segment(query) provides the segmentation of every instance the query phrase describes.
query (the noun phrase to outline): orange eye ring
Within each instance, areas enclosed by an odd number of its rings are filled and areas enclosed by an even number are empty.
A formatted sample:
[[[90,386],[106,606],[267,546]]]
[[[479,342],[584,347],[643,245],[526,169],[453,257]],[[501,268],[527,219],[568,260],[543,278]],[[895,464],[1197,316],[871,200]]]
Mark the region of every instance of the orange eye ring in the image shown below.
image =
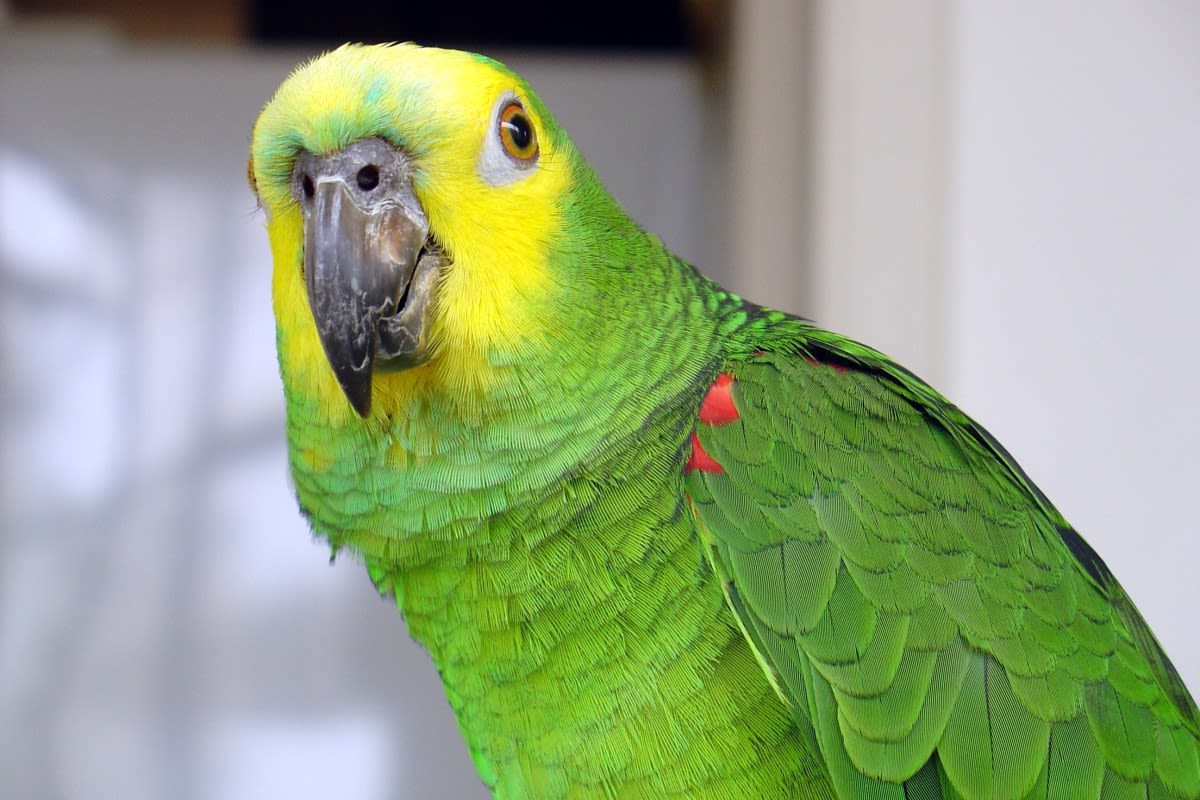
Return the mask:
[[[521,162],[531,162],[538,156],[538,145],[535,130],[532,122],[521,104],[515,101],[507,104],[501,111],[498,118],[498,133],[505,152],[511,157]]]

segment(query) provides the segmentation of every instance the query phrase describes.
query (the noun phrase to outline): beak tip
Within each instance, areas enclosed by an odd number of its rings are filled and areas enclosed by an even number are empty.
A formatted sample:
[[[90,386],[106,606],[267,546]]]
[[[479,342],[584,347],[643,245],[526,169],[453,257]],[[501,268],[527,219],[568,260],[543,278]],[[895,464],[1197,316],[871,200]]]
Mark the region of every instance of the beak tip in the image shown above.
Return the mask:
[[[364,419],[369,417],[372,404],[372,382],[370,370],[360,371],[347,369],[343,371],[335,371],[338,382],[343,393],[351,406],[360,417]]]
[[[371,401],[370,396],[368,393],[364,398],[356,400],[351,398],[350,403],[361,419],[366,419],[370,416],[371,406]]]

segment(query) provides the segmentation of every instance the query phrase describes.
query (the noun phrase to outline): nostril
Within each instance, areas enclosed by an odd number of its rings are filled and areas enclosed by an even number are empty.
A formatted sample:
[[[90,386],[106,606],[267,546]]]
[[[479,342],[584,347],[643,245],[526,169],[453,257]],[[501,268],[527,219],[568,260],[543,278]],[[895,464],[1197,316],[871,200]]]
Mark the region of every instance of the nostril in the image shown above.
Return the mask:
[[[309,199],[313,198],[315,191],[315,189],[313,181],[309,175],[303,174],[301,177],[301,186],[304,196]]]
[[[374,165],[368,164],[360,169],[357,174],[356,179],[358,186],[365,191],[370,191],[378,186],[380,177],[378,168]]]

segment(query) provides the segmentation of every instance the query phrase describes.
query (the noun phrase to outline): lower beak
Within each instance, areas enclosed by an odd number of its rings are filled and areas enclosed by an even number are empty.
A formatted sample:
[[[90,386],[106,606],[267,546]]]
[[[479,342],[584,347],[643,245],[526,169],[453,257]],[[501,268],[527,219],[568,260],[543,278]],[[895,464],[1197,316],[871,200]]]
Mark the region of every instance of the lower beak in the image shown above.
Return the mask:
[[[370,414],[373,369],[377,358],[397,358],[410,365],[424,359],[423,326],[428,297],[436,282],[425,274],[417,287],[413,280],[428,233],[428,223],[409,187],[404,187],[405,197],[372,198],[370,205],[361,201],[341,177],[317,176],[305,215],[305,274],[311,310],[324,351],[341,388],[357,413],[364,418]],[[410,304],[421,313],[403,313]],[[385,335],[383,351],[379,353],[381,330]],[[423,272],[436,271],[436,265],[425,265]],[[405,294],[418,289],[421,297],[409,297]]]

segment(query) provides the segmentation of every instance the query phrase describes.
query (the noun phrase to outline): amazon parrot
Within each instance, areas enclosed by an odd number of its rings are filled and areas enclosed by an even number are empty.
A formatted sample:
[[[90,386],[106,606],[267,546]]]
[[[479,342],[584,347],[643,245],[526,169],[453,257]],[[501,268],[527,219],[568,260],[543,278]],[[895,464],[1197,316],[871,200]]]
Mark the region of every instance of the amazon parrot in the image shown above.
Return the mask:
[[[497,62],[475,54],[403,45],[347,45],[299,67],[278,89],[255,123],[249,172],[274,251],[273,298],[292,478],[301,511],[334,551],[354,552],[435,664],[480,777],[496,798],[830,798],[1014,800],[1021,798],[1200,798],[1200,712],[1166,654],[1109,568],[986,430],[908,370],[878,351],[800,318],[746,301],[701,275],[625,214],[527,83]]]

